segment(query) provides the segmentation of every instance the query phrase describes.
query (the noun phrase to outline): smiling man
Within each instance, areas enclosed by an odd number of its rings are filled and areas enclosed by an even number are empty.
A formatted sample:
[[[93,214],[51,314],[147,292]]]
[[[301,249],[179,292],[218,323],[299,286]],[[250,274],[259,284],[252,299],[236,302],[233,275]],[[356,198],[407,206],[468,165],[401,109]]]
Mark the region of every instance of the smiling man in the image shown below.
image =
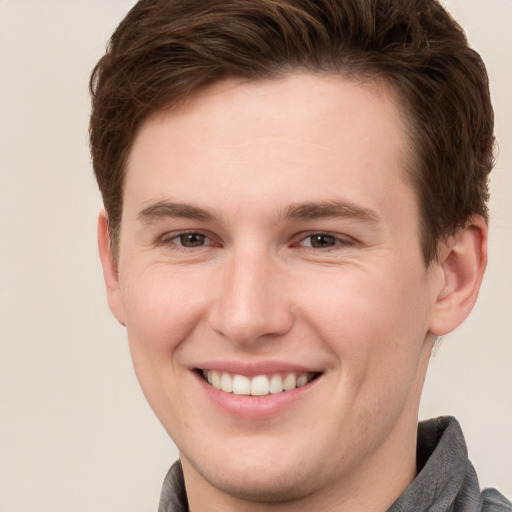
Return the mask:
[[[495,490],[480,491],[476,474],[467,457],[461,430],[454,418],[440,418],[418,425],[418,406],[432,347],[437,337],[452,331],[467,317],[475,302],[486,265],[488,174],[492,168],[493,118],[485,69],[478,54],[469,49],[462,30],[434,0],[140,0],[120,24],[92,77],[91,145],[94,167],[106,208],[99,218],[99,245],[111,311],[127,329],[135,370],[147,400],[179,449],[181,460],[172,467],[164,483],[159,511],[360,511],[511,511],[511,504]]]

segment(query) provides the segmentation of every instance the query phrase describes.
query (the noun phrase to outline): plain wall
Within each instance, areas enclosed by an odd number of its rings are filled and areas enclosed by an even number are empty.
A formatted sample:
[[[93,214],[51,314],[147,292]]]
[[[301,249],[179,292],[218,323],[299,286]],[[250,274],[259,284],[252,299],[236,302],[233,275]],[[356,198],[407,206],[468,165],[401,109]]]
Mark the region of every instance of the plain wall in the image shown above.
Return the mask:
[[[102,52],[109,35],[133,2],[129,0],[0,0],[0,465],[0,512],[50,511],[55,512],[132,512],[156,509],[162,478],[178,453],[146,403],[133,373],[124,330],[118,326],[108,311],[96,246],[96,218],[101,202],[91,170],[87,141],[89,103],[87,84],[90,71]],[[478,470],[482,486],[494,485],[512,497],[512,255],[512,29],[512,0],[454,0],[446,2],[488,64],[496,113],[496,131],[500,146],[498,162],[492,180],[490,262],[478,305],[466,324],[444,340],[441,348],[432,361],[421,410],[421,417],[453,413],[463,425],[471,457]]]

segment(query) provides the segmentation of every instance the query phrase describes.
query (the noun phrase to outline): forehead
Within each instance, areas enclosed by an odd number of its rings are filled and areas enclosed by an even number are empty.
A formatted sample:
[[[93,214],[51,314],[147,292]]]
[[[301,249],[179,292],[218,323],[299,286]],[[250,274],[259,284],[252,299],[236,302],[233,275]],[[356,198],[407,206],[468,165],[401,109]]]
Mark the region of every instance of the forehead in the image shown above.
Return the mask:
[[[226,195],[241,208],[270,195],[279,200],[285,192],[291,202],[323,201],[333,194],[350,195],[350,201],[364,204],[371,191],[379,197],[384,193],[376,187],[395,187],[395,193],[410,192],[405,186],[410,150],[409,138],[393,90],[382,81],[361,83],[335,75],[294,74],[285,77],[251,82],[228,80],[218,83],[171,108],[151,115],[142,126],[134,142],[128,163],[125,190],[134,191],[140,204],[178,195],[180,200],[209,205],[217,198],[219,205],[225,206]]]
[[[187,128],[192,127],[192,131],[197,133],[197,124],[202,125],[203,135],[210,126],[224,127],[223,132],[218,132],[219,136],[229,128],[241,122],[251,121],[245,126],[255,135],[259,133],[269,137],[277,130],[282,134],[284,125],[288,131],[294,124],[299,129],[314,123],[318,129],[322,120],[324,125],[342,125],[347,118],[352,122],[366,122],[370,116],[377,132],[382,125],[382,121],[394,125],[394,134],[402,136],[407,132],[405,115],[400,107],[399,95],[387,81],[377,78],[356,79],[337,74],[297,72],[268,79],[249,80],[231,78],[215,83],[173,103],[167,108],[150,113],[135,138],[134,145],[140,142],[142,132],[170,123],[171,117],[175,125],[180,125],[180,133],[188,136]],[[236,126],[240,139],[248,133]],[[323,132],[319,131],[317,135],[322,136]]]

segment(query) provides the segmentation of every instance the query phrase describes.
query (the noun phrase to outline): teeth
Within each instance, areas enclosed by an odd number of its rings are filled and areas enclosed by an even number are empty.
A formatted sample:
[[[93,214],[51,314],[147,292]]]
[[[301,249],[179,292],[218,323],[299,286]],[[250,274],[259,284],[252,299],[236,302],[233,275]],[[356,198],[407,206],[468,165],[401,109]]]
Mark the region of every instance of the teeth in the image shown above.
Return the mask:
[[[251,382],[249,378],[241,375],[235,375],[233,378],[233,393],[239,395],[251,395]]]
[[[269,382],[268,378],[264,375],[259,375],[261,376],[254,377],[251,382],[251,395],[261,396],[269,394]]]
[[[289,391],[295,389],[296,385],[296,377],[294,374],[291,374],[287,375],[283,382],[283,388],[285,391]]]
[[[269,387],[269,389],[270,393],[275,394],[279,393],[283,391],[283,382],[281,376],[277,375],[273,375],[270,380]]]
[[[214,388],[229,393],[240,395],[264,396],[269,394],[277,394],[286,391],[290,391],[298,387],[304,386],[313,379],[314,373],[305,373],[299,374],[291,373],[283,375],[275,374],[269,377],[266,375],[259,375],[252,378],[242,375],[233,375],[226,372],[210,371],[202,371],[207,382],[211,384]]]
[[[228,393],[233,392],[233,380],[231,376],[227,373],[223,373],[221,379],[221,390]]]
[[[213,372],[211,379],[212,383],[211,381],[212,386],[216,389],[221,389],[221,379],[218,373],[217,372]]]
[[[296,386],[299,387],[303,386],[308,383],[308,379],[307,375],[303,375],[305,374],[301,375],[296,379]]]

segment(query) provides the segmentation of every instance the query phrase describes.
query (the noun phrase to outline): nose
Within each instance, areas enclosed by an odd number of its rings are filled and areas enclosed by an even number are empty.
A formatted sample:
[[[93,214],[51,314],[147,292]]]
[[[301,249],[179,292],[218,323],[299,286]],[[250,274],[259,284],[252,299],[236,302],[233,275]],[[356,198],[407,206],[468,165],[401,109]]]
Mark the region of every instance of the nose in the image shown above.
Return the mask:
[[[294,319],[290,301],[286,294],[285,278],[282,270],[270,255],[234,255],[223,262],[223,268],[216,283],[220,283],[214,294],[215,299],[210,308],[208,318],[209,324],[212,329],[237,344],[250,345],[255,342],[284,335],[291,329]]]

